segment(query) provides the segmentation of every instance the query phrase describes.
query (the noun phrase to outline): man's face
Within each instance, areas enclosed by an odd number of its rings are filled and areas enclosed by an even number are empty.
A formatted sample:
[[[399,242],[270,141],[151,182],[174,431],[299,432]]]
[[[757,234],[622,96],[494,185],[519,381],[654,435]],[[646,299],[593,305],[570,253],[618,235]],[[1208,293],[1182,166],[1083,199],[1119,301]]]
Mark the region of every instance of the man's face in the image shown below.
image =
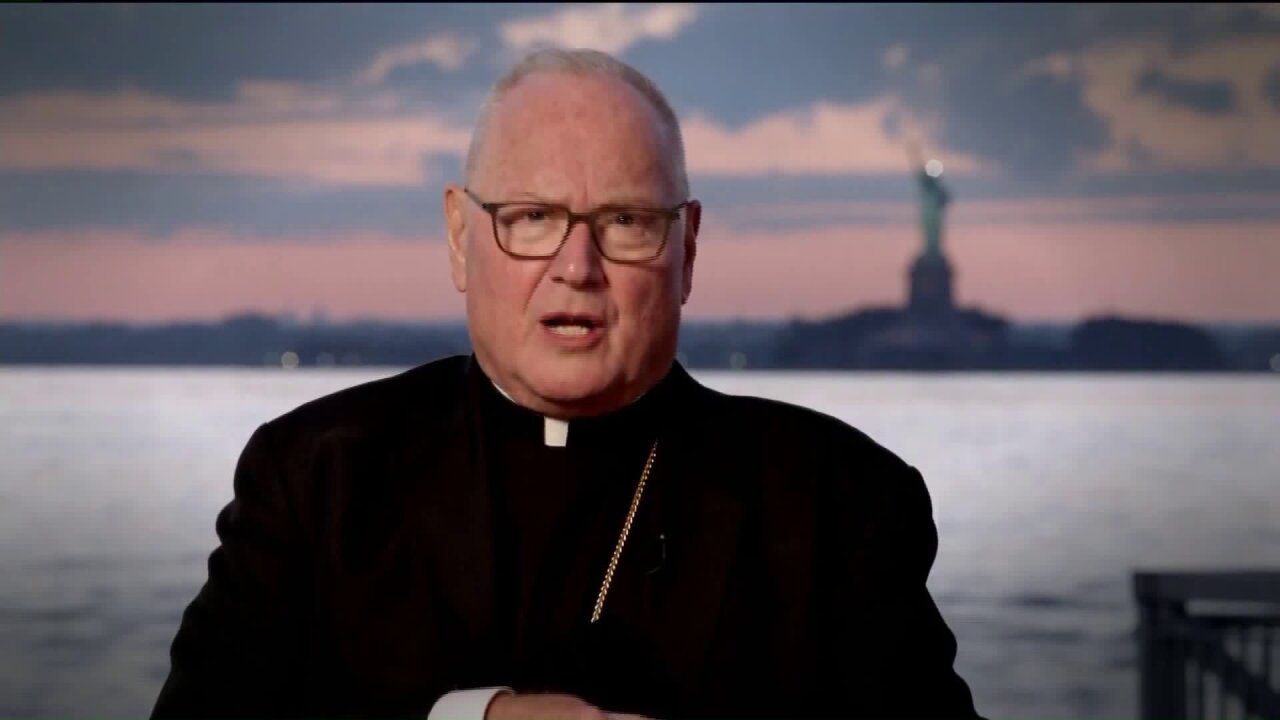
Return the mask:
[[[543,260],[510,257],[495,242],[490,215],[460,189],[452,185],[445,194],[453,280],[465,294],[473,348],[484,371],[520,404],[546,414],[564,417],[599,414],[631,402],[663,377],[675,355],[681,307],[690,291],[700,209],[695,202],[671,224],[663,252],[654,260],[637,264],[614,263],[600,255],[586,223],[575,224],[557,256]],[[670,208],[687,199],[678,195],[673,152],[653,109],[640,93],[621,81],[603,77],[537,73],[510,90],[494,111],[469,189],[485,202],[531,201],[560,204],[581,213],[607,204]],[[590,319],[591,329],[585,334],[560,326],[566,317]]]

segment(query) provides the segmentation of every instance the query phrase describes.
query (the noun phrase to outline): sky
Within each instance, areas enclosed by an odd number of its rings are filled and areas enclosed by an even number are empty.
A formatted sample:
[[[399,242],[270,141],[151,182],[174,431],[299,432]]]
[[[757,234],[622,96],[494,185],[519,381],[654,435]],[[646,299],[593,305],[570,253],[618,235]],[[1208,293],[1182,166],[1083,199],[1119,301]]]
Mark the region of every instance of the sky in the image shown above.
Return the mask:
[[[943,245],[955,268],[957,302],[1021,321],[1072,321],[1102,313],[1208,322],[1280,322],[1280,5],[773,5],[769,4],[423,5],[52,5],[0,5],[0,320],[164,321],[220,318],[245,311],[340,319],[461,320],[465,305],[449,279],[440,200],[445,183],[458,180],[473,121],[489,85],[522,54],[543,47],[590,47],[612,53],[653,78],[681,119],[693,194],[705,207],[692,295],[685,311],[689,319],[812,319],[905,301],[907,267],[922,245],[909,143],[941,162],[950,195]]]

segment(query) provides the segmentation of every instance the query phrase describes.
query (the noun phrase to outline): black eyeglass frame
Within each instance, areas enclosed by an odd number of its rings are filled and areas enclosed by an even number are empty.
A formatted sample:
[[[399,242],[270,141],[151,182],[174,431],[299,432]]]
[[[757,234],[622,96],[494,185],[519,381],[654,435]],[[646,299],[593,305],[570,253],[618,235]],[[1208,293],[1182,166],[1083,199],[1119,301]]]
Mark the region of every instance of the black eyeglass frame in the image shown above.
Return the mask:
[[[501,251],[516,259],[547,259],[556,256],[564,246],[574,226],[579,222],[585,222],[589,228],[592,241],[601,256],[613,262],[623,264],[640,264],[650,262],[661,256],[666,246],[672,225],[679,217],[680,211],[688,207],[694,200],[686,200],[671,208],[660,208],[637,206],[609,205],[601,206],[585,213],[576,213],[560,204],[532,201],[485,202],[469,188],[463,187],[465,194],[490,215],[493,239]],[[532,255],[517,253],[505,248],[500,240],[496,214],[504,208],[518,205],[542,207],[563,212],[568,216],[568,222],[563,237],[551,253]],[[652,255],[641,259],[615,259],[605,252],[596,231],[596,219],[604,213],[634,211],[661,214],[666,220],[661,242]]]

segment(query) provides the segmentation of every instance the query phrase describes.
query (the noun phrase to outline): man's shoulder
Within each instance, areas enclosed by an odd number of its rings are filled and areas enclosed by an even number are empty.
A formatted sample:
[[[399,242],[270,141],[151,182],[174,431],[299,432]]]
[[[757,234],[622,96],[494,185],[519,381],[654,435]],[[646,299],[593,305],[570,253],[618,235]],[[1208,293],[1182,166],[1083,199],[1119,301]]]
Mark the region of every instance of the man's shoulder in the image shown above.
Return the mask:
[[[308,401],[264,423],[279,437],[293,437],[331,433],[372,432],[413,423],[429,423],[450,417],[456,410],[463,388],[468,357],[459,355],[442,358],[385,377],[363,382]]]
[[[904,469],[906,465],[904,460],[854,424],[826,412],[791,402],[748,394],[732,394],[705,388],[708,407],[717,420],[718,428],[726,437],[781,449],[788,453],[811,452],[826,458],[840,458]]]
[[[763,499],[767,513],[780,527],[793,529],[814,521],[814,513],[838,515],[842,527],[898,526],[914,528],[901,537],[926,544],[918,546],[927,555],[931,538],[937,538],[931,524],[932,501],[922,475],[912,464],[850,422],[817,409],[775,399],[709,390],[705,398],[710,410],[706,419],[715,421],[716,448],[734,458],[734,466],[741,471],[733,475],[740,488]]]

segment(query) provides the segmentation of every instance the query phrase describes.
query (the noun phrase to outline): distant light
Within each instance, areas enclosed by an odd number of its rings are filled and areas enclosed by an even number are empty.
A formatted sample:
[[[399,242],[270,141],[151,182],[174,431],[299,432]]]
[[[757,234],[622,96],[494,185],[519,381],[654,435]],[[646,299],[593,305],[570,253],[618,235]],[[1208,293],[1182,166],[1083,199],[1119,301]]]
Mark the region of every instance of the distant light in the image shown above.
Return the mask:
[[[283,369],[289,370],[296,369],[299,364],[299,358],[296,352],[292,351],[286,351],[281,356],[280,364]]]
[[[932,177],[938,177],[942,175],[944,168],[943,163],[937,159],[930,159],[925,166],[926,173]]]
[[[730,354],[729,361],[730,367],[735,370],[740,370],[746,367],[747,361],[747,357],[745,353],[738,351],[736,351]]]
[[[1270,358],[1270,366],[1272,370],[1276,372],[1280,372],[1280,353],[1277,353]]]

